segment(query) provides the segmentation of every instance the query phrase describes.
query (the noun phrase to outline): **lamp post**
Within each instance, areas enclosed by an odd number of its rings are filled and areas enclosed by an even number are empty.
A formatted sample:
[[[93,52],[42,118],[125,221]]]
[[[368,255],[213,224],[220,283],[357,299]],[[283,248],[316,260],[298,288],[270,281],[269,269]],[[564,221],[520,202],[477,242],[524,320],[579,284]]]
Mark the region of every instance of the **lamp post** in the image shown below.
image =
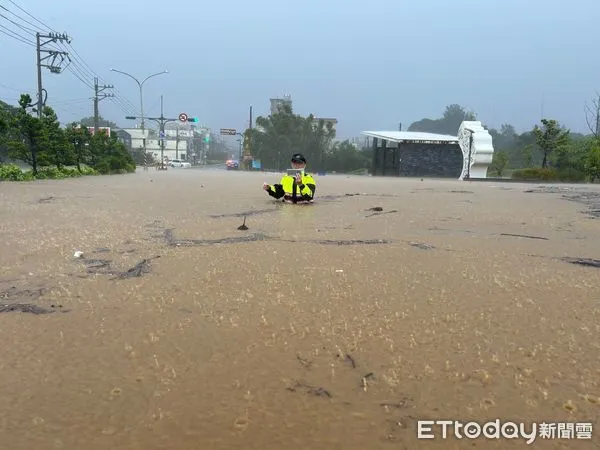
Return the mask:
[[[161,116],[156,118],[157,117],[147,117],[148,121],[149,120],[155,121],[159,127],[159,136],[161,152],[161,167],[163,167],[164,161],[164,152],[165,128],[165,124],[169,122],[175,122],[181,119],[169,118],[164,117],[163,110],[163,97],[161,94]],[[134,120],[138,118],[135,116],[126,116],[126,119]]]
[[[160,75],[168,73],[167,70],[149,75],[141,82],[136,78],[130,74],[113,68],[110,69],[110,70],[127,76],[133,79],[139,85],[140,99],[141,126],[143,139],[143,143],[144,155],[146,152],[146,146],[145,125],[143,105],[143,86],[146,81],[151,78]]]

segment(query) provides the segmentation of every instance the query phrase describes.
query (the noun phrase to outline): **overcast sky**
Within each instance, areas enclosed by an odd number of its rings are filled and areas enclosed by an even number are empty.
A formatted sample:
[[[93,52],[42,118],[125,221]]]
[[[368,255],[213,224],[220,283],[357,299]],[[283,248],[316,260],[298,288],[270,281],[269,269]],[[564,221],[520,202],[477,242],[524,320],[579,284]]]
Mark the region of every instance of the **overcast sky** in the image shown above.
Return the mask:
[[[96,3],[73,0],[0,0],[0,48],[4,59],[0,71],[0,99],[14,103],[21,91],[36,93],[35,48],[3,34],[8,28],[33,41],[33,35],[9,22],[6,17],[32,29],[15,14],[42,28],[16,4],[56,31],[69,33],[80,62],[70,67],[91,85],[90,69],[118,89],[119,103],[104,99],[100,104],[100,114],[122,126],[131,126],[119,104],[130,104],[139,112],[139,90],[133,80],[108,70],[113,67],[140,78],[168,68],[169,74],[152,78],[144,86],[144,113],[155,116],[160,115],[160,95],[164,94],[165,114],[174,118],[182,111],[214,129],[247,127],[249,106],[253,104],[255,116],[269,114],[269,99],[290,93],[296,113],[338,118],[338,138],[355,137],[365,130],[396,130],[400,121],[406,127],[415,120],[440,117],[446,105],[456,103],[475,111],[482,123],[495,127],[511,122],[519,132],[530,129],[543,113],[576,131],[586,132],[584,106],[600,89],[600,66],[596,32],[600,15],[600,0],[371,0],[367,1],[347,0],[238,0],[169,2],[152,0],[106,0]],[[92,115],[91,90],[68,70],[58,75],[42,71],[49,104],[54,107],[63,123]]]

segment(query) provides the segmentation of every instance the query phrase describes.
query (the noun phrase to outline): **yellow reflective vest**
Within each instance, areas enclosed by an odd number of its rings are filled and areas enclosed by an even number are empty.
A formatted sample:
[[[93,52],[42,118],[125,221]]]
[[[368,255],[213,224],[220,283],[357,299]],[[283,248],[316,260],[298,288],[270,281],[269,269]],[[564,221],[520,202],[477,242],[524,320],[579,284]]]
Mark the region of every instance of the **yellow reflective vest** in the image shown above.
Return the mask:
[[[316,183],[314,179],[310,174],[305,172],[302,177],[302,184],[297,184],[295,178],[286,174],[282,178],[279,184],[270,185],[269,187],[268,194],[274,198],[279,199],[283,197],[285,201],[290,201],[294,203],[312,201],[314,197],[316,189]]]

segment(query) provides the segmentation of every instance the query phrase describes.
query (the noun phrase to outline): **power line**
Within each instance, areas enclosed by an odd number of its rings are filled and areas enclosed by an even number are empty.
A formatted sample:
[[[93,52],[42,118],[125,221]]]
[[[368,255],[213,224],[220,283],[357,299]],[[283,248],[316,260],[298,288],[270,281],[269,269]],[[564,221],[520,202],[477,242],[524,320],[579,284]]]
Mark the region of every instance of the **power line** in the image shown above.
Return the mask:
[[[8,0],[9,2],[15,6],[20,10],[33,19],[39,23],[48,30],[52,32],[56,32],[54,30],[43,22],[38,19],[25,10],[13,1],[12,0]]]
[[[54,62],[56,62],[57,56],[61,60],[59,66],[53,65],[53,62],[45,66],[56,73],[67,70],[88,88],[95,89],[86,79],[98,79],[105,83],[105,82],[90,66],[71,44],[69,39],[64,43],[62,39],[57,39],[46,42],[49,52],[49,56],[52,56]],[[33,20],[41,25],[41,27],[4,6],[0,5],[1,10],[8,12],[19,20],[33,27],[33,29],[18,23],[3,14],[1,16],[27,34],[37,38],[38,33],[48,31],[52,32],[47,36],[61,36],[51,27],[27,11],[12,0],[7,0],[13,5]],[[114,93],[109,99],[126,113],[133,112],[135,113],[136,109],[132,102],[127,99],[118,89],[114,88]],[[0,27],[5,28],[6,32],[0,29],[0,32],[18,41],[37,48],[39,46],[31,40],[15,31],[0,24]],[[59,67],[65,58],[69,61],[64,67]]]
[[[4,31],[0,30],[0,33],[2,33],[14,39],[31,46],[35,47],[35,43],[33,41],[27,40],[27,38],[17,33],[1,24],[0,23],[0,28],[2,28],[8,31]]]
[[[11,19],[0,13],[0,17],[2,17],[5,19],[18,27],[27,32],[32,32],[34,33],[38,31],[30,28],[24,26],[16,22]]]
[[[25,19],[16,14],[4,6],[2,5],[0,5],[0,9],[1,8],[19,19],[24,22],[31,26],[35,27],[35,31],[45,31],[45,30]]]

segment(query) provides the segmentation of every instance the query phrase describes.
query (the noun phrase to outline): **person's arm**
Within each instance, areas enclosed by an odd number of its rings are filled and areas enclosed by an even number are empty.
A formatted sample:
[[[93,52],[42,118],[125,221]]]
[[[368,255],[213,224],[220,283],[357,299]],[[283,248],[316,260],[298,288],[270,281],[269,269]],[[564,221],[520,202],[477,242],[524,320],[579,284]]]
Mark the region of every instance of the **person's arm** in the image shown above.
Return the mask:
[[[316,189],[316,183],[311,175],[305,175],[302,177],[302,181],[299,186],[301,195],[303,199],[308,200],[312,200],[314,197]]]
[[[265,188],[266,192],[272,197],[276,199],[282,198],[285,194],[282,184],[274,184],[272,185],[266,185]]]

